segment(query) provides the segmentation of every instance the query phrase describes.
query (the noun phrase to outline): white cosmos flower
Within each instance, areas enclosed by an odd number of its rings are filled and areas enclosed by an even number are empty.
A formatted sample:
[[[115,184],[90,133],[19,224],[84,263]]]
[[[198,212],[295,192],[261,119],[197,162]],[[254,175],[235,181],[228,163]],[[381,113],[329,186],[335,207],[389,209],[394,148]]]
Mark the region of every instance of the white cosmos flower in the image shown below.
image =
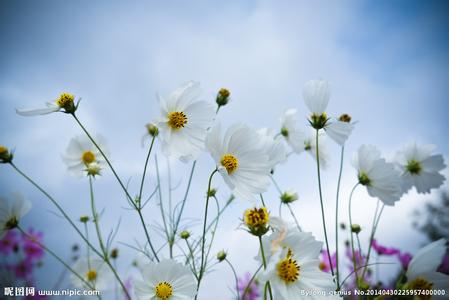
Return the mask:
[[[343,121],[342,119],[332,118],[328,118],[326,111],[330,97],[330,87],[328,82],[324,80],[310,80],[304,85],[303,95],[304,101],[311,113],[310,122],[315,129],[324,129],[331,139],[333,140],[341,146],[343,146],[354,128],[354,124],[350,123],[350,121]]]
[[[328,165],[329,161],[329,154],[327,148],[325,135],[321,132],[319,132],[318,137],[319,148],[318,149],[320,162],[320,166],[322,169],[326,169]],[[311,130],[309,135],[305,136],[303,147],[304,151],[306,151],[316,162],[316,130]]]
[[[218,170],[226,183],[236,197],[240,197],[244,199],[255,200],[254,194],[260,194],[265,192],[270,182],[270,175],[271,167],[269,157],[266,152],[261,146],[259,142],[259,137],[256,132],[247,126],[241,124],[237,124],[229,127],[223,139],[220,125],[216,125],[209,133],[206,140],[206,147],[217,164]]]
[[[167,98],[159,98],[161,112],[161,116],[156,123],[162,143],[162,148],[165,154],[173,156],[184,162],[195,159],[204,148],[204,143],[208,128],[211,128],[215,115],[214,106],[208,102],[198,100],[201,92],[199,83],[191,81],[172,92]]]
[[[280,163],[285,162],[287,158],[286,150],[282,140],[282,136],[276,136],[273,131],[267,128],[262,128],[257,131],[260,139],[261,147],[265,149],[267,154],[269,158],[269,162],[273,171],[275,166]]]
[[[304,144],[305,136],[303,132],[298,128],[298,117],[297,110],[293,108],[286,110],[281,118],[281,134],[285,139],[292,149],[298,154],[304,151]]]
[[[274,294],[274,299],[296,300],[307,299],[338,299],[338,297],[328,296],[324,296],[331,291],[335,291],[336,287],[330,274],[323,272],[319,269],[320,260],[319,255],[322,248],[322,242],[316,241],[312,234],[293,230],[289,230],[281,242],[277,241],[277,236],[273,239],[271,236],[266,239],[271,243],[276,240],[276,248],[270,247],[266,248],[267,258],[267,269],[259,278],[264,281],[270,281]],[[314,291],[323,293],[323,296],[315,296],[315,298],[303,294],[304,291]]]
[[[19,223],[22,217],[28,213],[32,206],[30,202],[24,198],[22,194],[16,193],[12,193],[12,200],[8,200],[4,198],[0,198],[0,238],[2,238],[5,232],[16,227]]]
[[[190,269],[182,264],[171,259],[169,260],[165,259],[156,264],[151,262],[142,268],[142,273],[143,281],[135,280],[135,292],[138,299],[145,300],[151,299],[158,300],[185,300],[192,299],[196,294],[196,281]]]
[[[399,200],[402,194],[402,184],[399,172],[392,163],[387,163],[375,146],[369,145],[362,145],[354,155],[352,164],[358,170],[358,177],[360,184],[365,185],[370,196],[379,198],[385,205],[393,206],[395,202]]]
[[[445,290],[447,294],[449,287],[449,276],[445,274],[436,271],[438,267],[441,263],[446,252],[446,239],[441,239],[431,243],[418,251],[411,260],[406,273],[407,281],[406,287],[409,289],[420,290]]]
[[[442,185],[446,178],[439,172],[446,167],[443,156],[439,154],[433,154],[435,146],[431,145],[418,145],[414,142],[411,142],[403,147],[396,155],[395,161],[401,172],[401,176],[403,183],[404,192],[406,192],[413,187],[414,185],[418,193],[430,193],[431,189],[438,188]]]
[[[66,150],[65,154],[63,154],[63,160],[66,164],[70,173],[76,177],[80,177],[89,173],[89,170],[95,169],[99,172],[105,165],[105,160],[97,148],[88,137],[84,135],[80,135],[71,139]],[[100,135],[96,135],[95,140],[98,145],[107,156],[110,156],[107,148],[105,139]]]
[[[113,273],[107,265],[102,259],[96,258],[90,258],[82,257],[76,261],[72,267],[74,271],[78,274],[88,283],[94,288],[92,289],[103,291],[109,288],[114,279]],[[85,289],[89,289],[88,285],[83,281],[79,278],[73,274],[71,274],[71,278],[72,284],[76,287]]]
[[[55,112],[63,110],[68,113],[74,112],[76,110],[76,106],[74,102],[75,96],[69,93],[62,93],[57,99],[51,102],[46,102],[46,107],[42,108],[34,109],[16,109],[17,114],[24,116],[32,116],[49,114]]]

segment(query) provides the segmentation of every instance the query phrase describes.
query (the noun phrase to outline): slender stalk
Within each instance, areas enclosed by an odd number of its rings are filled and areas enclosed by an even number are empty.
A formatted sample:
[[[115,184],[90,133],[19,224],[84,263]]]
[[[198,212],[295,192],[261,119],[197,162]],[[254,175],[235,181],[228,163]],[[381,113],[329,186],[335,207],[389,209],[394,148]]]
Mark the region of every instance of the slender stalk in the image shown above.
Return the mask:
[[[201,254],[201,261],[200,270],[197,287],[197,293],[199,290],[201,281],[205,271],[204,258],[205,250],[206,230],[207,219],[208,211],[208,207],[210,195],[209,191],[210,191],[213,176],[218,172],[218,169],[215,169],[211,174],[209,178],[208,184],[207,195],[206,200],[204,217],[203,228]],[[197,299],[197,296],[195,296],[195,299]]]
[[[335,227],[336,249],[336,271],[337,291],[340,290],[339,273],[339,222],[338,224],[339,216],[339,194],[340,190],[344,158],[344,146],[341,147],[340,165],[338,178],[336,196],[335,218]]]
[[[357,266],[356,262],[355,251],[353,235],[352,228],[353,223],[352,220],[352,197],[355,190],[359,184],[358,182],[357,185],[356,183],[351,191],[350,195],[348,208],[349,212],[350,230],[352,257],[353,267],[356,280],[357,287],[359,287],[358,273],[354,270],[357,270]]]
[[[160,181],[159,168],[158,163],[157,156],[155,156],[155,164],[156,168],[157,180],[159,188],[158,190],[159,198],[159,202],[160,210],[163,222],[165,234],[166,234],[167,241],[170,245],[170,236],[167,225],[164,208],[162,198],[162,192],[160,186]]]
[[[127,299],[131,300],[131,298],[127,289],[124,284],[113,265],[111,263],[109,259],[108,249],[105,247],[101,233],[101,231],[99,225],[98,214],[96,210],[95,203],[94,193],[93,190],[92,178],[93,177],[89,176],[89,183],[91,203],[91,208],[96,231],[100,247],[103,253],[102,257],[105,262],[109,267],[113,273],[120,285],[127,298]]]
[[[74,223],[67,214],[64,210],[52,196],[51,196],[42,188],[34,181],[17,167],[13,162],[10,162],[10,165],[22,176],[49,199],[56,207],[63,216],[75,230],[83,240],[93,251],[96,254],[101,257],[102,256],[100,252],[89,242],[80,230]]]
[[[327,233],[325,218],[324,206],[323,201],[321,182],[320,167],[319,146],[319,131],[317,128],[316,133],[316,157],[317,167],[318,183],[320,202],[322,219],[324,234],[328,257],[332,276],[334,276],[334,272],[331,258]]]
[[[290,203],[287,203],[286,205],[288,208],[290,212],[290,213],[294,220],[299,231],[302,231],[302,228],[301,228],[297,219],[290,205]]]
[[[35,239],[27,233],[19,226],[17,226],[17,227],[21,233],[27,237],[28,239],[42,248],[57,260],[68,270],[83,282],[92,290],[94,290],[94,287],[88,282],[79,274],[75,271],[61,258],[54,252],[44,245]]]
[[[248,283],[247,284],[245,288],[241,299],[244,300],[245,300],[245,296],[246,296],[249,290],[250,285],[252,284],[255,279],[255,278],[260,270],[262,269],[263,265],[260,265],[258,269],[255,272]]]
[[[190,244],[186,238],[185,241],[189,250],[192,261],[192,265],[194,273],[194,274],[198,281],[198,276],[196,267],[195,262],[195,258],[193,250]]]
[[[179,225],[181,218],[185,205],[189,192],[196,164],[196,161],[194,161],[192,165],[191,171],[190,174],[188,181],[188,183],[184,197],[182,201],[181,207],[179,213],[177,217],[173,231],[173,234],[176,235]]]
[[[141,201],[142,197],[143,189],[146,173],[147,167],[149,162],[150,154],[151,154],[155,139],[155,136],[153,136],[151,142],[146,158],[142,175],[138,198],[139,202],[139,208],[141,208]]]
[[[240,297],[238,285],[238,279],[237,274],[235,269],[229,260],[226,258],[225,260],[230,267],[233,273],[235,280],[235,282],[236,286],[235,286],[237,294],[237,299],[240,299]]]
[[[263,264],[264,269],[268,268],[267,267],[266,259],[264,251],[264,249],[261,236],[258,237],[259,241],[259,244],[262,258]],[[264,299],[266,299],[266,293],[267,289],[269,291],[270,299],[272,299],[272,295],[271,286],[269,281],[267,281],[265,285],[264,292]]]
[[[145,233],[147,240],[149,243],[154,256],[159,263],[159,259],[156,252],[151,243],[151,240],[141,211],[131,196],[120,178],[109,160],[103,151],[96,142],[87,130],[82,124],[74,113],[72,115],[78,124],[102,155],[111,170],[128,199],[131,204],[137,212]]]
[[[266,207],[266,205],[264,201],[263,195],[261,193],[260,196],[261,202],[264,207]]]
[[[371,252],[372,248],[372,245],[376,230],[377,230],[377,227],[384,209],[385,205],[383,204],[377,217],[377,221],[376,219],[376,215],[373,221],[372,231],[370,237],[368,252],[367,255],[366,264],[370,263],[369,262]],[[367,268],[365,268],[362,273],[362,276],[364,276],[366,272]],[[378,203],[379,205],[379,202]]]

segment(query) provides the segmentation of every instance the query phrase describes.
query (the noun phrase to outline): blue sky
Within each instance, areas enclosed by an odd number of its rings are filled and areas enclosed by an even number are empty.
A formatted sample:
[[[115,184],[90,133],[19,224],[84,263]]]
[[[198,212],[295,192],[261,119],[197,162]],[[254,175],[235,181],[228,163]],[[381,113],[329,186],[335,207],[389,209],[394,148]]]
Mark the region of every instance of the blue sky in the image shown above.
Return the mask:
[[[81,133],[72,120],[63,114],[32,118],[18,117],[13,110],[17,107],[37,107],[66,90],[84,98],[78,115],[87,127],[107,137],[114,164],[123,178],[130,179],[134,189],[147,151],[139,145],[145,124],[157,116],[156,92],[165,95],[182,83],[192,79],[201,82],[204,91],[203,98],[211,101],[219,87],[229,87],[234,100],[220,112],[219,121],[225,126],[241,121],[255,127],[279,128],[279,117],[286,108],[297,107],[304,120],[307,112],[300,96],[303,84],[309,79],[321,77],[332,83],[331,114],[350,113],[358,123],[348,145],[342,192],[343,206],[356,176],[349,163],[352,152],[362,144],[369,143],[378,146],[389,159],[400,146],[411,140],[438,145],[438,151],[448,157],[447,120],[449,88],[448,43],[448,9],[445,1],[290,1],[164,2],[146,1],[124,2],[0,1],[0,95],[2,128],[0,142],[16,149],[16,162],[60,200],[74,218],[87,212],[87,181],[70,178],[60,157],[71,137]],[[0,192],[4,195],[21,190],[35,205],[24,223],[45,230],[47,244],[66,254],[75,237],[64,221],[52,214],[53,209],[47,201],[6,166],[0,168]],[[315,220],[319,213],[314,164],[306,155],[292,157],[288,163],[279,167],[276,175],[281,187],[298,189],[300,200],[294,207],[305,229],[322,238],[321,226]],[[435,196],[419,196],[411,192],[394,208],[386,211],[380,227],[379,238],[386,243],[416,250],[424,240],[411,227],[411,212]],[[225,214],[214,251],[225,247],[240,273],[253,269],[256,241],[252,242],[244,232],[236,230],[241,213],[250,204],[239,201]],[[134,237],[126,234],[138,226],[134,214],[121,209],[125,202],[110,172],[106,172],[96,185],[100,207],[105,208],[105,232],[121,218],[126,221],[117,239],[131,243]],[[189,217],[200,220],[202,207],[201,199],[213,162],[205,153],[200,159],[187,212]],[[232,276],[228,269],[220,266],[209,276],[204,293],[219,291],[217,299],[229,299]],[[325,197],[330,221],[335,190],[339,149],[329,141],[329,150],[332,154],[331,167],[324,173]],[[357,222],[368,226],[375,202],[360,189],[355,206]],[[171,165],[174,181],[184,182],[189,167],[172,160]],[[277,195],[272,187],[267,194],[273,211],[277,211]],[[158,219],[153,206],[146,213],[150,222]],[[217,179],[221,199],[227,196],[226,187]],[[123,249],[127,253],[123,263],[124,271],[131,258],[131,251]],[[149,191],[154,183],[154,171],[150,171]],[[48,259],[49,268],[59,268],[56,262]],[[200,230],[198,226],[191,229],[198,235]],[[44,279],[43,285],[49,285],[51,280]],[[59,243],[63,235],[65,243]]]

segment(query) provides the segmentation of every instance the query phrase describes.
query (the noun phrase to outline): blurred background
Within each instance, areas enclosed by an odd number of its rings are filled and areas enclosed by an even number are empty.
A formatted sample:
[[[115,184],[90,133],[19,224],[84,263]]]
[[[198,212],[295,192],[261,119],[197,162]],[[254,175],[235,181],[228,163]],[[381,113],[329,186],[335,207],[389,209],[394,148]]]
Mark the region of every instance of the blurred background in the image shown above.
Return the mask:
[[[170,1],[48,1],[0,0],[0,118],[1,122],[0,143],[15,149],[15,163],[53,195],[74,219],[90,213],[88,180],[71,178],[61,158],[71,138],[82,133],[70,116],[63,114],[26,118],[16,115],[15,108],[34,108],[54,99],[64,90],[83,98],[78,113],[79,118],[92,133],[100,133],[107,139],[112,161],[121,177],[128,182],[132,194],[136,194],[148,145],[142,148],[141,139],[145,132],[145,125],[159,115],[155,94],[165,95],[188,80],[200,81],[203,89],[202,99],[213,101],[219,88],[226,87],[231,91],[232,101],[219,112],[218,121],[226,127],[236,122],[243,122],[255,128],[266,127],[280,130],[279,119],[286,108],[296,107],[302,119],[303,130],[307,131],[307,111],[301,97],[303,84],[309,79],[324,78],[332,83],[332,95],[328,110],[330,114],[349,113],[358,123],[347,144],[341,191],[341,221],[347,222],[347,198],[357,178],[350,161],[353,152],[362,144],[375,144],[388,159],[408,141],[437,145],[437,152],[448,158],[449,68],[449,4],[445,1]],[[33,203],[33,210],[23,219],[23,225],[44,233],[44,243],[70,262],[72,246],[81,242],[72,228],[56,214],[49,201],[6,164],[0,167],[0,194],[5,198],[18,191]],[[121,225],[114,244],[120,251],[118,265],[124,278],[141,278],[132,265],[136,252],[123,244],[144,243],[144,236],[135,212],[126,209],[126,200],[109,169],[95,183],[98,209],[104,210],[101,225],[106,235],[121,219]],[[426,223],[426,205],[439,202],[440,191],[418,196],[413,189],[393,207],[386,207],[378,229],[378,242],[413,253],[430,239],[427,235],[413,227],[413,223]],[[307,154],[290,156],[288,162],[278,167],[274,176],[282,189],[292,188],[298,191],[299,199],[292,206],[303,228],[323,240],[320,216],[315,163]],[[237,199],[223,215],[211,254],[224,249],[239,275],[256,270],[257,239],[238,228],[244,209],[251,207],[250,203]],[[207,179],[214,166],[213,160],[205,153],[199,158],[186,208],[186,221],[182,224],[196,236],[200,235]],[[227,265],[218,264],[205,280],[200,293],[200,299],[233,299],[233,276]],[[323,172],[323,184],[328,226],[334,231],[334,206],[340,149],[330,140],[327,146],[330,156],[329,168]],[[174,202],[182,199],[191,165],[164,158],[156,143],[164,190],[169,168],[173,185],[178,187],[173,192]],[[354,197],[354,221],[362,226],[361,241],[366,248],[376,200],[368,196],[364,189],[358,189]],[[37,288],[53,288],[63,270],[59,263],[47,255],[36,272]],[[152,200],[143,212],[158,245],[162,245],[162,236],[156,225],[161,222],[157,202]],[[277,215],[279,200],[275,188],[271,186],[265,197],[272,214]],[[224,204],[230,193],[218,175],[212,185],[218,189],[218,197]],[[156,185],[154,163],[152,159],[145,191],[147,197]],[[383,266],[382,281],[399,269],[399,264]],[[343,249],[348,232],[342,231],[340,245]],[[64,278],[61,287],[70,286]],[[282,216],[290,220],[285,209]]]

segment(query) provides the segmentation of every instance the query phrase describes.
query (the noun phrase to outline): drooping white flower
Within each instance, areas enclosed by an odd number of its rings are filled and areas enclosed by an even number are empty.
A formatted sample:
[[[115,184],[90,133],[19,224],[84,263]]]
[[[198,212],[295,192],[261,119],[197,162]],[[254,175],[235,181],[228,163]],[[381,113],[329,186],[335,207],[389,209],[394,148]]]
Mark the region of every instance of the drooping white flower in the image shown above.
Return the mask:
[[[436,271],[438,267],[441,263],[446,252],[446,239],[441,239],[431,243],[418,251],[411,260],[406,273],[407,280],[406,287],[408,289],[425,291],[428,290],[444,290],[447,292],[449,288],[449,276],[445,274]]]
[[[0,198],[0,238],[2,238],[6,231],[17,227],[22,217],[28,213],[32,206],[30,202],[24,198],[22,194],[16,193],[12,193],[12,199],[8,200],[4,198]]]
[[[268,155],[272,171],[277,164],[281,163],[286,161],[287,155],[285,147],[282,140],[282,136],[276,136],[273,131],[267,128],[262,128],[257,131],[258,136],[259,135],[261,146],[265,150]]]
[[[404,192],[408,192],[414,185],[418,193],[430,193],[431,189],[439,188],[445,180],[445,176],[440,173],[446,166],[442,154],[433,154],[435,146],[431,145],[417,145],[414,141],[402,147],[404,148],[396,153],[395,161],[401,172],[401,177],[403,181],[403,186]]]
[[[169,260],[162,260],[156,264],[151,262],[143,267],[141,271],[142,273],[143,281],[136,280],[135,285],[135,292],[138,299],[145,300],[149,299],[162,300],[183,300],[192,299],[196,294],[196,281],[190,269],[182,264],[171,259]]]
[[[92,171],[96,170],[98,174],[106,163],[104,158],[92,141],[86,135],[80,135],[71,139],[66,150],[65,154],[63,154],[63,160],[66,164],[70,173],[76,177],[80,177],[87,174]],[[107,148],[105,139],[101,135],[97,135],[94,140],[106,155],[110,156]]]
[[[326,169],[328,165],[329,161],[329,155],[327,150],[326,139],[325,135],[321,132],[319,132],[318,135],[318,142],[319,144],[318,153],[320,161],[320,167],[324,169]],[[311,130],[309,134],[310,135],[305,136],[303,148],[316,162],[316,130]]]
[[[215,115],[214,107],[211,103],[204,101],[199,101],[198,99],[201,93],[199,83],[191,81],[177,89],[166,98],[159,98],[161,112],[161,116],[156,123],[162,143],[162,148],[165,154],[178,158],[184,162],[195,159],[204,148],[204,143],[208,128],[211,128]]]
[[[377,197],[386,205],[393,206],[400,198],[402,194],[402,184],[399,172],[392,163],[387,163],[375,146],[369,145],[362,145],[354,155],[352,164],[357,169],[359,183],[367,187],[368,194],[372,197]]]
[[[241,124],[237,124],[229,127],[223,139],[220,125],[215,126],[209,133],[206,140],[206,146],[212,157],[216,162],[218,169],[224,180],[236,197],[240,197],[244,199],[255,200],[254,195],[265,192],[270,182],[270,175],[271,167],[269,157],[264,149],[259,142],[259,137],[256,132],[247,126]]]
[[[55,112],[63,110],[67,113],[72,113],[76,111],[77,106],[74,102],[75,96],[69,93],[62,93],[57,99],[51,102],[46,102],[46,107],[42,108],[34,109],[16,109],[17,114],[24,116],[32,116],[49,114]]]
[[[304,151],[304,146],[305,136],[303,132],[298,128],[298,117],[297,110],[293,108],[286,110],[281,118],[281,134],[285,139],[292,149],[298,154]]]
[[[320,260],[319,255],[322,247],[322,243],[315,240],[311,233],[306,233],[293,230],[289,230],[284,238],[280,242],[277,235],[274,239],[271,236],[267,238],[269,247],[265,247],[267,255],[267,270],[260,276],[260,280],[267,281],[269,280],[273,290],[274,295],[274,299],[296,300],[307,299],[312,299],[304,294],[305,291],[315,291],[322,294],[315,295],[316,299],[339,299],[335,296],[327,296],[328,292],[335,291],[336,287],[330,274],[323,272],[319,269]]]
[[[311,116],[309,121],[312,127],[318,130],[323,128],[332,139],[341,146],[343,146],[354,128],[354,124],[351,123],[340,118],[329,118],[326,112],[330,97],[330,87],[328,82],[320,79],[321,80],[311,80],[306,83],[304,87],[303,94],[304,101],[311,113]]]
[[[75,275],[71,273],[71,280],[72,284],[76,287],[86,289],[90,289],[86,282],[95,290],[103,291],[108,289],[113,281],[114,277],[112,272],[105,262],[101,259],[97,258],[92,258],[82,257],[76,261],[72,267],[73,270],[83,278],[87,282],[83,281]]]

